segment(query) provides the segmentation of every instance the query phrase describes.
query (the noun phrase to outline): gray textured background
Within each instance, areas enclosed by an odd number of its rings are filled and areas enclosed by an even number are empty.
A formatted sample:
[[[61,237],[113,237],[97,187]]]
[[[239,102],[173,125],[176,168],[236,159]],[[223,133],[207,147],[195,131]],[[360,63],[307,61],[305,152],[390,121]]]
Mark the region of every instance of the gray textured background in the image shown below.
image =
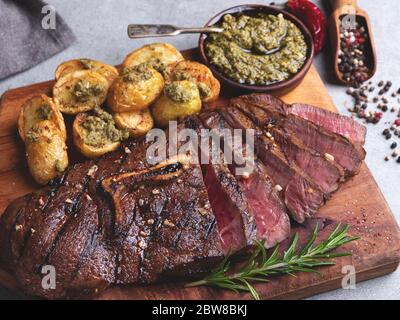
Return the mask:
[[[145,41],[129,40],[126,34],[126,26],[130,23],[171,23],[183,26],[201,26],[214,14],[228,7],[245,3],[245,1],[229,0],[218,1],[214,0],[155,0],[137,1],[125,0],[87,1],[75,0],[49,0],[75,33],[78,40],[73,46],[28,71],[18,74],[0,82],[0,95],[6,90],[50,79],[57,65],[63,61],[73,58],[88,57],[114,64],[120,63],[128,52],[143,44],[155,41],[155,39]],[[396,88],[400,88],[400,46],[400,32],[398,27],[398,15],[400,4],[399,0],[386,0],[374,1],[360,0],[358,4],[370,14],[378,55],[378,71],[374,80],[392,80]],[[383,121],[378,126],[369,125],[366,147],[367,151],[367,163],[379,185],[398,221],[400,221],[400,165],[392,161],[386,164],[383,160],[384,156],[390,153],[388,144],[380,134],[384,127]],[[400,299],[400,269],[388,276],[358,284],[356,290],[339,290],[316,296],[312,299]],[[328,88],[329,93],[340,111],[347,115],[346,101],[350,101],[345,94],[345,88],[330,83],[328,66],[329,58],[325,52],[317,57],[315,62],[320,73]],[[185,35],[175,38],[170,38],[167,40],[182,50],[197,46],[197,36]],[[0,288],[0,298],[13,297]],[[251,0],[252,3],[266,4],[270,1],[261,1]],[[320,5],[328,1],[315,1]]]

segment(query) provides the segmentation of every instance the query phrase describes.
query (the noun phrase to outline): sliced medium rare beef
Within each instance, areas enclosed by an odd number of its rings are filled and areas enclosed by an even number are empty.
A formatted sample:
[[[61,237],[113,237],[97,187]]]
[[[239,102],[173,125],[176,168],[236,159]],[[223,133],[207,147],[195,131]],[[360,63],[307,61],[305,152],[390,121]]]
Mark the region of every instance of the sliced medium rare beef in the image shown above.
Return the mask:
[[[353,119],[349,117],[345,116],[317,107],[305,104],[294,104],[290,106],[289,111],[292,114],[296,115],[312,122],[324,128],[329,131],[342,135],[347,138],[353,143],[362,146],[365,142],[366,131],[366,127],[358,123]]]
[[[231,173],[225,163],[224,155],[218,146],[213,146],[208,135],[203,135],[205,141],[209,141],[207,148],[199,148],[199,160],[201,164],[203,172],[204,180],[212,210],[215,216],[223,250],[226,253],[230,252],[232,253],[240,251],[247,248],[253,244],[256,239],[256,225],[253,217],[250,212],[248,203],[235,178]],[[199,119],[194,118],[186,122],[185,127],[195,130],[201,139],[203,126]]]
[[[267,175],[264,167],[257,159],[253,159],[252,167],[247,174],[239,174],[236,170],[243,162],[240,161],[240,165],[234,162],[229,165],[230,170],[235,177],[241,191],[244,195],[249,205],[251,215],[253,216],[257,226],[257,238],[264,241],[267,248],[272,247],[285,239],[290,235],[290,222],[286,211],[285,206],[274,188],[274,185]],[[223,137],[223,130],[227,130],[232,131],[232,127],[216,112],[212,112],[201,116],[204,124],[210,129],[220,132],[220,136]],[[232,158],[237,160],[237,157]]]
[[[284,202],[294,220],[301,223],[308,217],[314,215],[324,202],[324,194],[315,184],[308,179],[296,165],[288,162],[279,147],[275,142],[266,136],[259,127],[258,127],[243,113],[238,110],[234,107],[230,107],[225,110],[221,111],[223,115],[232,126],[236,128],[252,128],[256,131],[255,148],[257,155],[263,163],[269,176],[271,177],[275,184],[276,189],[282,189]]]
[[[302,141],[293,134],[289,134],[279,127],[275,125],[275,122],[271,120],[267,112],[262,109],[256,108],[256,111],[250,107],[249,109],[242,105],[240,110],[255,122],[259,126],[265,130],[266,134],[273,138],[275,143],[278,145],[289,162],[293,162],[318,186],[320,190],[324,192],[327,196],[338,189],[340,184],[344,178],[344,173],[342,167],[322,156],[316,151],[305,146]],[[234,112],[241,112],[236,108]]]
[[[215,215],[223,249],[225,253],[239,251],[253,244],[256,237],[256,229],[254,219],[251,215],[248,206],[247,201],[230,171],[225,165],[212,164],[208,164],[203,166],[205,171],[204,177],[204,181],[207,188],[209,200],[214,214]]]
[[[264,100],[270,101],[271,99],[257,99],[255,103],[251,102],[256,99],[249,99],[246,95],[243,100],[239,97],[232,100],[232,105],[242,110],[247,111],[253,114],[257,113],[257,108],[263,109],[266,113],[266,123],[271,122],[290,134],[295,135],[298,139],[302,141],[303,145],[318,152],[323,156],[336,162],[344,169],[346,176],[350,176],[356,174],[360,167],[362,161],[365,157],[365,152],[363,148],[357,145],[352,144],[349,140],[341,135],[326,130],[310,121],[304,119],[296,115],[289,113],[287,108],[282,108],[280,103],[263,103]]]

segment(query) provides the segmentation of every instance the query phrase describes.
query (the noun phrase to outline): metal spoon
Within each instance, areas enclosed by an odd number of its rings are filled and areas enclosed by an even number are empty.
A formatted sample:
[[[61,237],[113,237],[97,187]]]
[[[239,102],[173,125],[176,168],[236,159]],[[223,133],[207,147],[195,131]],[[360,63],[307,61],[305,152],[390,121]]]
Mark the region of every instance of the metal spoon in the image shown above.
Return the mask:
[[[222,28],[213,27],[201,28],[180,28],[172,25],[150,24],[130,24],[127,29],[129,38],[136,39],[142,38],[159,37],[163,37],[176,36],[181,34],[206,33],[218,33],[223,32]]]

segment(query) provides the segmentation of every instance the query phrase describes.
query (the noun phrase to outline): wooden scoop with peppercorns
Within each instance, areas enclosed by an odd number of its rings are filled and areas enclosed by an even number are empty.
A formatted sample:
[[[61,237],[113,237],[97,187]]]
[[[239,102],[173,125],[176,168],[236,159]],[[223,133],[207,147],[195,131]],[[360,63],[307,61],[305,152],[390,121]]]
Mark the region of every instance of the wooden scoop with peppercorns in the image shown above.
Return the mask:
[[[377,61],[374,42],[369,19],[367,13],[358,7],[356,0],[330,0],[333,11],[328,24],[329,28],[333,57],[334,73],[339,82],[346,85],[357,86],[369,79],[375,74]]]

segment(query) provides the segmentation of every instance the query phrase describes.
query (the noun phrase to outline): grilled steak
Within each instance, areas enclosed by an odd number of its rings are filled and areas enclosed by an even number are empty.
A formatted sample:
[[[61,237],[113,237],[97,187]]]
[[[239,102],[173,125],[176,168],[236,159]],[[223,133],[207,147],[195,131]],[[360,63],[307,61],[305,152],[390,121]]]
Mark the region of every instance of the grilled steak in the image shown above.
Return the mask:
[[[324,128],[329,131],[342,135],[348,139],[353,143],[360,146],[363,146],[365,142],[366,130],[365,126],[361,125],[351,118],[334,113],[321,108],[315,107],[309,105],[303,104],[294,104],[289,107],[289,112],[302,118],[310,121]]]
[[[229,167],[231,171],[235,176],[238,182],[240,188],[247,200],[250,208],[250,213],[254,218],[257,228],[257,239],[265,241],[265,246],[269,248],[286,239],[290,233],[290,224],[288,216],[286,213],[285,206],[278,195],[270,178],[268,178],[265,168],[257,159],[253,159],[253,164],[247,175],[240,175],[236,174],[236,169],[244,162],[240,161],[240,165],[234,162]],[[224,130],[232,131],[232,127],[216,112],[201,115],[204,124],[210,129],[220,132],[221,138]],[[232,159],[236,159],[244,154],[237,155]],[[225,144],[224,149],[227,147]]]
[[[202,166],[204,178],[204,182],[206,186],[211,207],[216,219],[222,246],[224,252],[239,252],[247,248],[253,244],[256,238],[257,231],[253,216],[250,213],[249,204],[245,196],[239,186],[239,183],[232,174],[225,163],[223,153],[217,146],[213,148],[212,144],[208,144],[208,148],[203,149],[199,148],[199,152],[200,162],[202,163],[201,158],[208,159]],[[187,126],[187,127],[196,131],[199,137],[201,136],[201,130],[203,127],[199,119],[193,119],[192,123]],[[214,152],[218,157],[216,163],[212,162]]]
[[[87,293],[102,289],[111,283],[155,282],[162,276],[189,276],[210,270],[223,255],[216,223],[203,181],[201,169],[198,165],[188,165],[178,160],[148,168],[145,161],[147,145],[143,140],[104,157],[97,161],[90,161],[73,166],[57,184],[17,200],[11,204],[1,218],[1,258],[15,275],[23,290],[29,294],[49,298],[59,298],[83,292]],[[44,264],[55,266],[57,278],[56,290],[43,290],[41,268]],[[11,239],[17,246],[9,246]]]
[[[319,189],[325,193],[325,197],[329,197],[329,194],[337,190],[344,177],[344,172],[341,166],[336,164],[334,161],[330,161],[314,150],[305,146],[302,141],[296,137],[296,135],[285,132],[286,131],[272,124],[268,114],[263,109],[247,110],[249,109],[244,107],[240,110],[254,121],[257,125],[264,129],[274,140],[281,150],[289,162],[295,163]],[[239,112],[236,108],[232,112]]]
[[[343,168],[346,176],[350,176],[356,174],[360,167],[362,161],[365,157],[365,152],[361,145],[354,145],[345,137],[322,127],[317,124],[291,113],[288,106],[284,106],[282,101],[276,98],[272,98],[267,95],[249,95],[232,99],[231,105],[251,114],[256,114],[259,108],[265,111],[263,123],[274,123],[290,134],[295,135],[298,139],[302,141],[303,145],[311,149],[328,158],[334,158],[337,164]]]
[[[302,222],[317,211],[331,192],[336,190],[345,177],[356,173],[365,155],[363,148],[365,129],[348,118],[309,106],[297,104],[290,106],[271,96],[258,94],[233,98],[230,107],[214,112],[203,113],[197,118],[188,119],[178,125],[178,137],[186,128],[195,130],[194,136],[199,137],[203,126],[214,130],[220,140],[225,132],[231,133],[235,129],[252,129],[255,133],[255,155],[249,155],[226,144],[213,150],[200,150],[208,154],[217,152],[222,159],[228,155],[221,150],[235,154],[234,162],[228,165],[223,162],[201,164],[192,160],[199,155],[193,149],[176,154],[170,154],[158,164],[150,164],[146,155],[151,143],[141,139],[129,141],[118,150],[100,158],[71,166],[58,180],[35,192],[13,201],[0,218],[0,261],[14,276],[26,294],[48,298],[72,297],[94,293],[112,284],[152,283],[167,277],[192,277],[207,272],[219,262],[229,250],[241,253],[258,239],[265,241],[265,246],[269,248],[287,238],[290,233],[290,224],[287,212],[298,222]],[[43,285],[43,266],[54,267],[56,272],[56,289],[47,289]],[[242,169],[242,158],[248,156],[251,164],[245,174],[238,174],[237,169]],[[177,139],[176,146],[181,147],[185,144]]]
[[[277,188],[283,188],[283,199],[286,206],[294,220],[301,223],[308,217],[312,216],[324,204],[324,194],[313,182],[309,180],[297,166],[288,162],[279,147],[275,142],[266,136],[259,127],[258,127],[248,118],[236,108],[231,107],[222,112],[223,115],[233,127],[242,129],[247,128],[252,128],[256,131],[255,150],[257,155],[263,163],[267,172],[274,182]]]

